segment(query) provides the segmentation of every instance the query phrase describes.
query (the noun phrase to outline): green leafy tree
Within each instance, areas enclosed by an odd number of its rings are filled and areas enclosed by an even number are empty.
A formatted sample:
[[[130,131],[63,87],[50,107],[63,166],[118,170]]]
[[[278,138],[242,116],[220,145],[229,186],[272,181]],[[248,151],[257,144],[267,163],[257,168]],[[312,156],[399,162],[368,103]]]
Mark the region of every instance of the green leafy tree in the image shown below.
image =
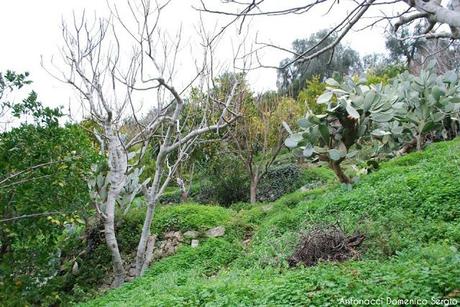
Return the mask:
[[[3,105],[9,108],[13,116],[18,117],[25,114],[31,115],[35,124],[23,123],[18,127],[0,134],[0,272],[0,289],[0,300],[19,305],[29,304],[50,304],[59,300],[52,292],[56,285],[53,281],[58,279],[61,272],[60,248],[63,240],[75,230],[83,225],[88,213],[91,209],[86,178],[91,164],[98,159],[84,130],[75,125],[59,126],[57,121],[61,115],[59,108],[53,109],[45,107],[39,102],[36,95],[33,91],[28,97],[21,102],[17,103],[3,100]],[[7,72],[7,80],[10,85],[2,88],[9,91],[21,88],[25,84],[30,84],[23,77]]]
[[[38,101],[38,96],[35,91],[31,91],[26,98],[19,102],[13,102],[8,99],[8,95],[14,90],[19,90],[23,88],[23,86],[31,84],[32,82],[29,78],[29,73],[25,73],[19,74],[12,71],[7,71],[4,75],[0,73],[0,119],[10,115],[17,118],[24,116],[31,116],[37,124],[45,125],[58,124],[58,118],[62,116],[61,108],[52,108],[44,106],[41,102]]]
[[[0,188],[0,263],[3,273],[0,282],[7,286],[3,295],[18,297],[35,304],[43,303],[52,294],[49,286],[60,273],[60,243],[68,232],[81,226],[91,210],[87,185],[85,179],[91,164],[97,158],[84,131],[76,125],[63,127],[53,126],[42,127],[31,125],[23,125],[0,135],[0,180],[2,184]]]

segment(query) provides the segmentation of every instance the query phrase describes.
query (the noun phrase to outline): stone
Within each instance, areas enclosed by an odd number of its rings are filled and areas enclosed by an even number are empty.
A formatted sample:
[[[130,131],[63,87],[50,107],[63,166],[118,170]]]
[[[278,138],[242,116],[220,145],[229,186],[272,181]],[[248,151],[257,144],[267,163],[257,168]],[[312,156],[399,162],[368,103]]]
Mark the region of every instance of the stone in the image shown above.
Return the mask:
[[[153,252],[152,260],[153,259],[160,259],[174,254],[176,251],[180,243],[176,236],[169,236],[169,239],[167,239],[158,243],[158,248],[156,248]]]
[[[198,247],[199,244],[199,240],[193,239],[191,242],[191,247],[194,248]]]
[[[174,240],[181,241],[182,239],[182,235],[180,231],[169,231],[171,232],[167,232],[164,234],[164,238],[167,240]]]
[[[220,237],[224,235],[225,233],[225,228],[221,226],[217,226],[219,227],[212,228],[206,231],[206,236],[209,237]]]
[[[136,276],[136,269],[132,267],[133,268],[130,268],[128,272],[128,276],[132,277]]]
[[[199,237],[200,233],[197,231],[189,230],[191,231],[188,231],[183,234],[184,238],[189,239],[195,239]]]
[[[153,259],[160,259],[162,256],[162,250],[160,248],[156,248],[153,253]]]
[[[75,261],[72,267],[72,273],[73,275],[77,275],[79,271],[79,266],[77,261]]]
[[[263,212],[267,212],[271,210],[272,210],[273,206],[274,205],[266,205],[261,208]]]

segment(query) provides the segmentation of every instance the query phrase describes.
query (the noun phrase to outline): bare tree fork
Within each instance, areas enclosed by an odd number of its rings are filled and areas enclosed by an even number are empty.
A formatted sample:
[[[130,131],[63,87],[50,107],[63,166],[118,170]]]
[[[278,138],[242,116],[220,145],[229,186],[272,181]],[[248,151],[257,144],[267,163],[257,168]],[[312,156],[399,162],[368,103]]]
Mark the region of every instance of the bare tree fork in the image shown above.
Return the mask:
[[[136,275],[142,275],[150,262],[151,258],[149,247],[150,230],[156,206],[159,198],[169,184],[181,162],[187,159],[199,137],[208,132],[218,130],[225,127],[236,119],[235,112],[230,111],[237,84],[236,81],[231,92],[225,101],[219,101],[219,108],[221,112],[216,123],[210,124],[207,117],[209,112],[208,105],[203,101],[202,119],[199,124],[193,127],[186,127],[183,123],[183,117],[187,118],[184,99],[182,97],[183,90],[178,92],[172,84],[173,82],[178,52],[180,48],[182,32],[180,28],[173,43],[166,41],[160,33],[156,35],[152,29],[158,26],[158,15],[151,12],[152,7],[149,1],[141,1],[142,4],[139,15],[143,17],[142,21],[138,23],[137,32],[129,30],[130,35],[135,36],[139,52],[139,66],[140,78],[143,85],[138,89],[145,90],[157,90],[157,113],[165,119],[160,123],[162,128],[159,134],[151,135],[151,141],[156,143],[159,149],[156,158],[154,175],[149,185],[143,187],[145,197],[148,205],[135,259]],[[213,62],[212,54],[217,36],[224,32],[220,31],[215,35],[210,37],[202,30],[203,59],[201,64],[196,64],[197,73],[189,84],[198,79],[208,87],[201,91],[206,94],[211,92],[213,73]],[[159,77],[152,77],[151,73],[147,76],[147,72],[155,71]],[[205,100],[211,100],[208,96]],[[173,98],[169,101],[167,97]]]
[[[259,63],[251,69],[264,68],[284,69],[296,62],[308,61],[328,51],[333,50],[342,39],[352,30],[360,30],[371,27],[380,22],[397,20],[392,27],[396,32],[401,26],[423,19],[428,25],[420,36],[429,39],[445,38],[450,39],[460,39],[460,0],[449,0],[448,4],[444,5],[438,0],[396,0],[392,1],[382,0],[365,0],[363,1],[355,1],[356,6],[346,14],[345,18],[337,23],[318,44],[300,54],[272,43],[256,42],[260,47],[253,50]],[[240,21],[244,22],[247,17],[288,15],[289,14],[314,14],[311,9],[327,4],[325,0],[312,0],[301,6],[290,6],[283,3],[278,10],[264,10],[264,4],[275,2],[270,0],[250,1],[225,1],[232,9],[226,10],[210,8],[206,0],[201,0],[201,6],[197,10],[213,14],[217,14],[234,17],[229,23]],[[292,60],[283,64],[282,66],[266,65],[260,61],[259,51],[267,47],[275,48],[293,55]],[[396,13],[392,16],[386,16],[374,17],[366,15],[371,7],[389,7],[399,3],[405,3],[409,8],[402,13]],[[345,5],[338,1],[332,1],[328,8],[326,15],[334,9],[339,9]],[[334,34],[336,37],[333,42],[320,48],[322,42]],[[357,24],[368,19],[375,19],[365,26],[357,29]],[[448,25],[451,32],[443,31],[437,32],[439,25]]]
[[[163,193],[165,189],[169,184],[173,176],[181,162],[188,157],[193,145],[199,136],[210,131],[221,129],[237,119],[233,115],[230,119],[226,119],[227,108],[224,109],[217,123],[213,125],[205,125],[196,128],[190,131],[185,135],[181,135],[179,125],[175,126],[179,121],[180,116],[184,107],[184,101],[173,87],[163,84],[168,91],[175,97],[176,101],[175,109],[171,118],[168,122],[168,126],[160,144],[155,166],[155,172],[152,184],[144,189],[144,193],[148,204],[146,215],[143,226],[140,240],[138,245],[136,257],[136,274],[141,276],[144,272],[148,265],[147,241],[150,236],[150,229],[158,199]],[[237,83],[235,82],[225,104],[228,108],[231,105],[236,93]],[[174,151],[177,156],[171,165],[169,158]]]

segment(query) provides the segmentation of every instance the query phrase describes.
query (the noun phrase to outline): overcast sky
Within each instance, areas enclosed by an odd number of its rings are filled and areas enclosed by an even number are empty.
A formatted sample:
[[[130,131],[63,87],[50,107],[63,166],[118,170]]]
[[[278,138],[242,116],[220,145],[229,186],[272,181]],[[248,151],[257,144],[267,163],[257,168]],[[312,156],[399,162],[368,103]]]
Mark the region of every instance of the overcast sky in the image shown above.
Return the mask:
[[[38,92],[41,101],[47,105],[68,105],[69,101],[75,101],[76,97],[72,89],[66,85],[55,80],[42,69],[40,63],[41,55],[48,61],[52,57],[59,57],[59,48],[62,44],[61,29],[62,20],[69,20],[73,11],[80,12],[84,9],[88,12],[94,12],[98,15],[107,15],[106,0],[16,0],[12,1],[0,0],[2,3],[0,11],[1,46],[0,51],[0,71],[13,70],[18,72],[29,71],[34,82],[33,88]],[[249,23],[252,36],[257,33],[259,41],[271,42],[284,47],[289,47],[293,39],[304,38],[317,31],[334,25],[337,20],[344,14],[350,1],[340,1],[346,5],[328,15],[324,14],[327,8],[323,7],[307,15],[293,15],[277,17],[265,17],[254,19]],[[181,22],[186,29],[192,29],[193,25],[197,23],[199,15],[192,5],[199,6],[199,0],[174,0],[163,18],[162,28],[173,33]],[[384,52],[383,25],[371,29],[351,34],[347,36],[344,42],[364,55],[372,52]],[[276,85],[276,70],[258,70],[251,73],[249,77],[251,84],[256,91],[262,91],[268,89],[274,89]],[[264,64],[277,65],[286,55],[279,52],[269,51],[264,54]],[[208,25],[218,25],[225,23],[224,16],[204,15]],[[227,8],[218,0],[207,0],[212,8]],[[235,31],[230,31],[228,37],[232,40],[240,39]],[[187,39],[193,40],[193,31],[186,31]],[[289,4],[304,3],[306,1],[289,0]],[[278,6],[285,1],[272,1],[274,7]],[[224,49],[221,54],[224,60],[227,56]]]

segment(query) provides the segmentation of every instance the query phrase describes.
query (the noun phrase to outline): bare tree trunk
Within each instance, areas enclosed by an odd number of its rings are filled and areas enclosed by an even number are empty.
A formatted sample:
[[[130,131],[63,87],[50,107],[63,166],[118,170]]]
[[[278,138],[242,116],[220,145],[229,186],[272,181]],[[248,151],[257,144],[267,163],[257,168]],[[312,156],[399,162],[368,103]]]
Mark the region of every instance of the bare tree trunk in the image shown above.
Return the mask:
[[[136,276],[142,276],[147,266],[145,264],[147,259],[146,255],[147,245],[150,235],[150,229],[153,218],[156,205],[156,196],[148,195],[147,198],[148,205],[140,239],[138,244],[136,256]]]
[[[178,177],[177,179],[178,187],[179,185],[181,195],[180,200],[181,203],[185,203],[188,199],[188,194],[187,189],[186,189],[184,180],[182,178]]]
[[[252,204],[256,203],[257,199],[257,188],[259,179],[257,175],[256,175],[251,178],[250,187],[250,203]]]
[[[422,142],[423,138],[421,134],[417,134],[416,137],[416,150],[419,151],[422,149]]]
[[[110,123],[108,123],[105,128],[106,134],[109,138],[108,151],[109,149],[109,173],[108,173],[110,185],[107,195],[104,222],[104,226],[106,243],[112,255],[112,263],[114,275],[113,287],[119,287],[124,282],[125,272],[116,237],[115,230],[115,211],[116,201],[125,183],[126,179],[127,158],[117,135],[114,134]]]
[[[145,217],[141,235],[138,245],[136,255],[136,276],[141,276],[144,272],[147,267],[146,262],[148,262],[149,255],[146,255],[147,249],[147,244],[149,240],[150,234],[150,230],[157,202],[158,197],[158,193],[160,189],[160,182],[161,176],[163,169],[163,163],[165,159],[164,152],[160,148],[160,152],[157,157],[156,167],[155,171],[154,178],[152,185],[148,190],[144,191],[145,196],[148,204]]]
[[[340,162],[336,161],[329,161],[329,165],[330,167],[335,173],[337,177],[341,183],[350,184],[351,182],[350,178],[344,173],[340,165]]]
[[[124,281],[125,275],[125,271],[123,266],[123,262],[120,254],[116,237],[115,233],[114,222],[114,216],[115,208],[113,200],[107,200],[107,206],[106,215],[107,217],[104,222],[105,237],[106,243],[111,253],[112,259],[112,264],[114,276],[112,287],[119,287]]]

